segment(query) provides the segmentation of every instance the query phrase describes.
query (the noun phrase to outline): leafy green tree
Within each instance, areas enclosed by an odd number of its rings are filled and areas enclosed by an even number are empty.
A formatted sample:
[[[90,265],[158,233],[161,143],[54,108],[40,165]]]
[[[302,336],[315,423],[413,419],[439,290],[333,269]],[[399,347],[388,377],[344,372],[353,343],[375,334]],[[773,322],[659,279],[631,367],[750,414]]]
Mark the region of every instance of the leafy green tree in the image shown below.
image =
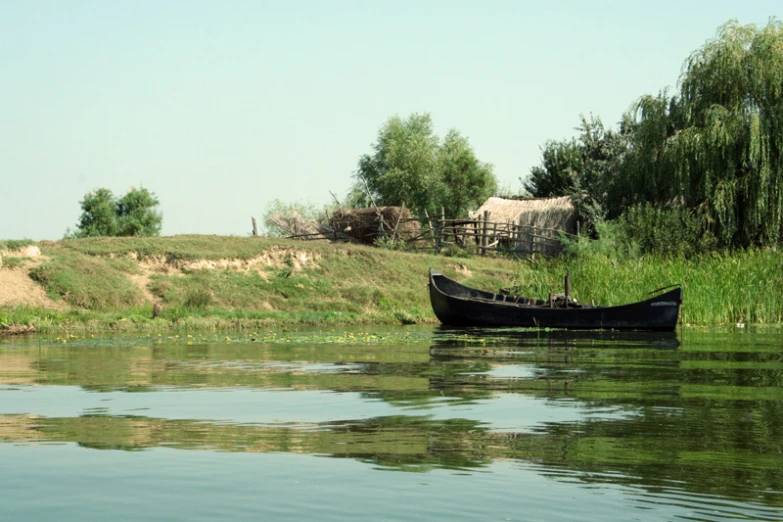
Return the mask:
[[[491,165],[479,162],[467,139],[454,130],[450,131],[442,142],[434,133],[432,121],[429,114],[413,114],[406,119],[396,116],[389,119],[380,129],[377,140],[373,145],[373,153],[361,157],[356,175],[356,181],[347,198],[348,205],[364,208],[370,204],[367,188],[377,205],[405,205],[417,212],[439,212],[442,206],[450,218],[465,214],[469,206],[478,205],[496,189],[497,183]]]
[[[154,209],[160,204],[158,198],[147,189],[143,188],[131,188],[116,204],[117,221],[119,230],[116,235],[123,236],[156,236],[160,234],[162,223],[162,215]]]
[[[356,183],[348,200],[369,207],[362,175],[377,205],[400,205],[404,202],[411,208],[423,209],[429,206],[432,194],[438,190],[438,173],[437,162],[438,140],[434,133],[430,114],[413,114],[406,121],[397,116],[390,118],[380,129],[376,143],[373,146],[374,154],[361,156]]]
[[[534,197],[553,197],[569,195],[575,192],[579,183],[578,179],[584,168],[584,159],[579,143],[573,139],[566,141],[560,141],[550,140],[546,142],[542,150],[542,165],[533,167],[527,180],[522,180],[524,188]]]
[[[542,165],[533,167],[527,180],[523,180],[523,188],[535,197],[547,197],[570,196],[584,231],[591,234],[596,230],[596,224],[604,220],[611,205],[616,199],[617,185],[629,145],[628,137],[630,126],[628,118],[621,122],[619,133],[605,128],[600,118],[581,116],[581,125],[576,129],[579,133],[577,138],[565,141],[548,141],[542,151]]]
[[[667,144],[677,131],[677,125],[674,115],[678,113],[677,100],[663,91],[656,96],[648,95],[644,96],[637,101],[628,115],[629,139],[628,152],[624,159],[620,174],[614,185],[613,197],[609,197],[612,207],[610,214],[616,216],[637,205],[648,203],[658,206],[670,206],[679,200],[679,182],[674,174],[676,168],[674,156],[667,149]]]
[[[783,242],[783,86],[783,24],[772,19],[764,29],[731,21],[720,28],[716,37],[691,55],[686,62],[680,82],[680,95],[673,97],[643,97],[637,105],[634,115],[632,168],[626,169],[625,185],[642,187],[637,201],[658,204],[680,204],[696,211],[724,246],[779,245]]]
[[[439,158],[440,181],[442,185],[442,190],[438,192],[440,202],[447,216],[455,217],[465,216],[470,208],[475,205],[479,205],[497,191],[497,181],[490,164],[479,162],[467,139],[452,129],[446,136],[439,150]]]
[[[104,236],[153,236],[159,234],[162,226],[162,215],[154,209],[159,203],[155,195],[144,188],[137,189],[133,188],[120,199],[116,200],[112,192],[106,188],[98,188],[86,194],[81,203],[82,212],[74,232],[67,231],[65,236],[78,238]]]
[[[109,189],[103,188],[99,188],[86,194],[81,202],[82,213],[76,226],[77,228],[73,235],[79,237],[116,236],[119,229],[117,221],[115,199],[113,194]]]
[[[603,206],[607,205],[612,188],[621,174],[621,170],[629,148],[630,118],[626,115],[620,123],[619,131],[614,131],[605,127],[600,119],[591,115],[589,119],[582,115],[581,120],[579,140],[583,161],[583,170],[579,179],[579,191],[592,197]]]
[[[577,138],[564,141],[549,140],[542,150],[542,165],[533,167],[529,177],[523,183],[524,188],[535,197],[552,197],[579,194],[587,194],[601,201],[606,199],[610,187],[618,176],[628,148],[628,122],[621,122],[620,132],[606,129],[599,118],[581,116],[581,125],[575,129],[580,132]]]

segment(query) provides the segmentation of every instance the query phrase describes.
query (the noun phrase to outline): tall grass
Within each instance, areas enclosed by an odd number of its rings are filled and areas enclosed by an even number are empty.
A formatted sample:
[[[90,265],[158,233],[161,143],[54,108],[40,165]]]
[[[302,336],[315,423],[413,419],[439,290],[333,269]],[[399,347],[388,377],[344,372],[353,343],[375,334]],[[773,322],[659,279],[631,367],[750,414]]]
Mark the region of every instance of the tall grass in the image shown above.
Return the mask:
[[[649,256],[630,258],[601,254],[520,263],[514,276],[515,291],[533,297],[546,297],[549,291],[563,292],[565,270],[571,270],[571,295],[584,303],[594,302],[601,305],[616,305],[645,299],[651,291],[672,284],[682,284],[684,291],[681,319],[685,324],[776,323],[783,321],[783,254],[774,250],[749,250],[730,253],[711,254],[696,258]]]

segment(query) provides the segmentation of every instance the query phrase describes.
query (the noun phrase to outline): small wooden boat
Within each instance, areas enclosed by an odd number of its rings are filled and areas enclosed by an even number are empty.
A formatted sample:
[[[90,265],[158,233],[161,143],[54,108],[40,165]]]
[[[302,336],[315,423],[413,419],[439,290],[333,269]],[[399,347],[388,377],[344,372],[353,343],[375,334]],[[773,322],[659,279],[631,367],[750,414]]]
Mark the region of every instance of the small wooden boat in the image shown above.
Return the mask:
[[[678,285],[662,288],[654,292],[666,291],[646,300],[618,306],[597,306],[578,303],[569,298],[569,280],[566,276],[566,294],[558,297],[550,296],[550,300],[540,300],[482,291],[461,284],[436,271],[431,269],[429,287],[430,298],[434,313],[444,325],[457,326],[507,326],[593,330],[600,329],[666,331],[675,331],[682,302],[682,288]]]

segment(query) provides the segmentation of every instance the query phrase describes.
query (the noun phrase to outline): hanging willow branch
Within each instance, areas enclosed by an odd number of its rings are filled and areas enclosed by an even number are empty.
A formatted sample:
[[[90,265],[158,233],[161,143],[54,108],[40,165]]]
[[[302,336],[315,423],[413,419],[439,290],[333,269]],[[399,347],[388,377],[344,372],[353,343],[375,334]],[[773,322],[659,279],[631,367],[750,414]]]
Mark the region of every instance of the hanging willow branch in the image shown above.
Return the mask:
[[[663,92],[658,97],[646,96],[637,103],[634,113],[632,147],[622,178],[617,185],[617,191],[637,198],[627,204],[646,202],[662,205],[679,204],[698,211],[714,228],[714,233],[724,246],[783,245],[783,24],[773,20],[764,28],[730,22],[719,29],[717,36],[691,55],[687,61],[680,82],[680,94],[671,98]]]

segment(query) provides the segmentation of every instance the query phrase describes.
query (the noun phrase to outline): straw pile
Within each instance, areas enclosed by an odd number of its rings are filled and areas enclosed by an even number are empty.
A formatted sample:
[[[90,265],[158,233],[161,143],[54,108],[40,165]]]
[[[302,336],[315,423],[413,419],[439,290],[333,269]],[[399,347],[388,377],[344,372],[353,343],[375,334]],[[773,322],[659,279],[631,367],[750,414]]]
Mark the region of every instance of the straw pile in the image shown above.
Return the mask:
[[[394,235],[395,226],[397,228],[396,237],[404,239],[418,235],[420,228],[420,223],[415,220],[407,208],[392,206],[378,207],[378,211],[374,208],[350,209],[341,209],[335,212],[330,220],[330,225],[338,234],[346,236],[357,242],[365,244],[372,244],[380,237],[384,235],[390,237]],[[378,215],[379,210],[382,220]]]

